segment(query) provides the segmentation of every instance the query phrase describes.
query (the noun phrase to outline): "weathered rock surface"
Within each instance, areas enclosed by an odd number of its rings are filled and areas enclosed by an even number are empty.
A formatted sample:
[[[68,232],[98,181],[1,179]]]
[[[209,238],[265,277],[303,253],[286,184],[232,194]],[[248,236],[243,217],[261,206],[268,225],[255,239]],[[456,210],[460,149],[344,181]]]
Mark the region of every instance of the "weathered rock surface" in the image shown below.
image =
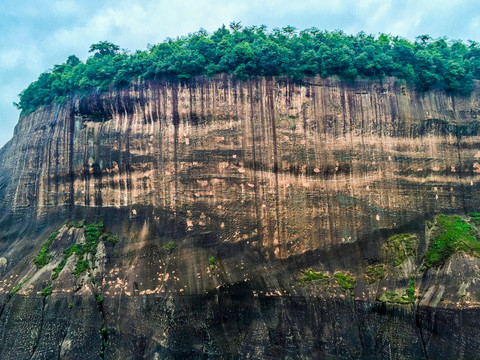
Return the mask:
[[[13,138],[0,152],[0,359],[189,358],[353,358],[376,359],[419,358],[479,358],[480,291],[480,259],[459,252],[442,268],[419,271],[428,240],[424,222],[440,213],[468,214],[479,209],[480,138],[479,134],[480,88],[466,98],[435,91],[421,94],[393,79],[348,83],[333,79],[312,78],[302,86],[280,79],[259,79],[241,83],[228,76],[209,79],[198,78],[184,85],[165,82],[140,83],[124,90],[73,98],[64,104],[52,104],[20,119]],[[99,242],[95,258],[95,267],[75,278],[75,255],[69,258],[58,278],[51,280],[52,270],[59,265],[68,247],[86,242],[82,228],[63,226],[65,220],[103,221],[108,232],[120,235],[118,243]],[[367,265],[387,263],[382,245],[391,234],[411,232],[419,237],[418,254],[397,266],[390,264],[380,279],[372,284],[365,276]],[[417,295],[414,305],[385,304],[376,300],[383,291],[404,292],[413,276]],[[32,262],[49,235],[56,229],[61,230],[50,247],[51,262],[39,270]],[[330,283],[298,282],[301,271],[310,268],[329,275]],[[336,271],[350,272],[356,279],[352,294],[333,280]],[[54,293],[45,297],[40,292],[50,284]]]

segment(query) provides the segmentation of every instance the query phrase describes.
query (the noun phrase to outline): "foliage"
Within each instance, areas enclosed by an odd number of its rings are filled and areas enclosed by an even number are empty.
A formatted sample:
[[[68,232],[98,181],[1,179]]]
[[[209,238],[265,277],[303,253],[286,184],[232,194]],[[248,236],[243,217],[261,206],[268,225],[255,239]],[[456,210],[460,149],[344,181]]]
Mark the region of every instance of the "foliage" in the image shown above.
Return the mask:
[[[71,302],[68,304],[69,309],[73,308],[74,304],[75,303]]]
[[[79,259],[76,264],[73,273],[76,278],[78,278],[81,274],[89,269],[89,264],[87,260]]]
[[[412,234],[405,233],[401,234],[397,234],[390,237],[384,245],[384,248],[387,254],[387,258],[394,263],[395,267],[396,266],[400,265],[403,261],[409,257],[416,257],[418,240],[416,236]]]
[[[456,216],[439,215],[436,219],[435,227],[432,233],[432,239],[425,255],[423,268],[421,269],[425,270],[431,267],[439,267],[443,266],[450,256],[459,250],[476,256],[480,256],[480,243],[477,237],[478,235],[477,230],[460,217]],[[473,219],[477,218],[476,214],[469,214]]]
[[[166,250],[169,252],[173,251],[175,249],[176,245],[176,243],[174,242],[168,242],[165,246]]]
[[[409,280],[409,284],[404,294],[400,294],[396,292],[392,291],[388,291],[381,294],[378,298],[378,300],[385,303],[402,304],[410,304],[415,302],[415,282],[413,277]]]
[[[355,286],[355,279],[351,274],[338,272],[334,275],[339,285],[343,288],[350,291],[353,296],[353,290]]]
[[[102,304],[104,299],[102,295],[98,295],[96,298],[97,305],[101,305]]]
[[[79,228],[84,228],[84,232],[86,240],[86,243],[77,243],[64,250],[64,257],[57,267],[53,271],[52,276],[52,280],[55,280],[59,275],[65,266],[70,256],[74,254],[77,256],[77,261],[73,273],[77,279],[82,273],[95,266],[95,256],[97,252],[98,241],[105,241],[114,243],[118,242],[118,236],[109,234],[105,232],[103,221],[91,223],[87,227],[84,220],[81,222],[71,222],[67,225]],[[86,258],[89,257],[91,261],[91,265]]]
[[[107,233],[101,235],[100,239],[102,241],[108,242],[114,244],[118,243],[119,239],[118,235],[116,234],[105,234]]]
[[[356,35],[349,35],[340,30],[330,32],[312,28],[299,31],[289,26],[269,31],[263,26],[242,27],[239,23],[232,23],[230,28],[223,26],[211,34],[203,30],[173,39],[169,38],[145,51],[137,51],[131,54],[114,44],[104,41],[91,45],[90,50],[92,54],[84,63],[72,54],[65,62],[42,74],[21,93],[17,107],[27,114],[44,104],[63,101],[73,92],[80,93],[96,89],[103,91],[111,87],[119,88],[129,85],[133,80],[165,78],[182,81],[197,75],[211,76],[222,73],[234,74],[241,81],[251,77],[285,75],[296,81],[301,81],[304,76],[319,75],[323,77],[335,75],[352,80],[358,77],[374,77],[395,76],[416,85],[419,90],[424,91],[435,87],[462,94],[469,94],[473,89],[473,81],[480,78],[480,45],[475,42],[465,43],[461,41],[442,38],[434,40],[427,35],[419,36],[414,43],[400,37],[383,34],[376,36],[361,32]]]
[[[211,256],[209,259],[209,266],[210,270],[214,271],[216,264],[216,260],[214,256]]]
[[[480,226],[480,213],[469,213],[470,221],[473,224],[477,226]]]
[[[374,265],[369,265],[366,269],[365,277],[368,283],[374,283],[379,281],[384,277],[385,269],[385,265],[383,264],[378,264]]]
[[[42,291],[42,295],[45,297],[46,297],[52,293],[52,286],[48,285],[50,286],[46,286]]]
[[[412,302],[414,302],[415,298],[415,282],[413,276],[410,280],[409,285],[406,290],[406,295],[407,293],[408,299]]]
[[[75,228],[83,228],[85,226],[86,222],[85,220],[80,220],[82,221],[71,221],[67,222],[67,227],[70,228],[74,227]]]
[[[378,297],[378,300],[385,303],[402,304],[409,304],[413,302],[409,297],[407,294],[399,294],[396,292],[392,291],[388,291],[383,293]]]
[[[16,285],[14,289],[11,291],[11,295],[13,295],[20,290],[20,289],[23,285],[28,279],[21,281],[20,283]]]
[[[311,269],[308,269],[303,271],[302,272],[303,275],[298,278],[299,283],[301,284],[305,284],[306,282],[319,281],[324,282],[322,283],[328,282],[329,278],[329,276],[319,272],[316,272]]]
[[[55,232],[51,234],[42,246],[40,251],[36,258],[33,261],[39,270],[40,269],[49,263],[51,259],[51,255],[48,252],[53,242],[58,235],[60,230],[56,230]]]

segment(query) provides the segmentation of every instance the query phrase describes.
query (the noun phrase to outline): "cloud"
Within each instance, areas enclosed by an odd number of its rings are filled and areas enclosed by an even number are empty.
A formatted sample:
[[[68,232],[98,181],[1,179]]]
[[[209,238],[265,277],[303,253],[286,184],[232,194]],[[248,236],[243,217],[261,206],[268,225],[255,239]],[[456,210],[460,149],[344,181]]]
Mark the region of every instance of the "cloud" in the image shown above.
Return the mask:
[[[0,52],[0,67],[4,69],[10,69],[16,67],[19,61],[22,56],[22,52],[18,49],[7,49],[5,50]]]

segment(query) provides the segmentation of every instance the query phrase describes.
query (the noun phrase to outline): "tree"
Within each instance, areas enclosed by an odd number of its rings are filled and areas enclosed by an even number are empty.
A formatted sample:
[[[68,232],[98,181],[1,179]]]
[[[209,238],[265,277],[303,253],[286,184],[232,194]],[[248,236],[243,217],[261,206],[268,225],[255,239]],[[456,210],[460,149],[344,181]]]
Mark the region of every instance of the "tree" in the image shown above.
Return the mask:
[[[93,44],[90,46],[89,53],[94,53],[95,58],[101,58],[108,55],[114,55],[119,52],[120,47],[112,43],[105,41],[100,41],[99,43]]]
[[[78,57],[74,55],[70,55],[67,59],[66,64],[71,66],[74,67],[78,65],[81,62]]]

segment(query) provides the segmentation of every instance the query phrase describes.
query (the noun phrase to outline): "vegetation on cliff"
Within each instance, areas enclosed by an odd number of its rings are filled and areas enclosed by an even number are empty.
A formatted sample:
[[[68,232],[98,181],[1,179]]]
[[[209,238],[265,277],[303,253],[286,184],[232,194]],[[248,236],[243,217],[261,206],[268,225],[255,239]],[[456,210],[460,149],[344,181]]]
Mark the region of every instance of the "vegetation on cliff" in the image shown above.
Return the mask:
[[[250,77],[284,75],[300,82],[304,76],[319,75],[323,77],[335,75],[343,78],[396,76],[416,85],[419,90],[424,91],[434,87],[466,94],[472,92],[474,79],[480,79],[480,45],[475,42],[449,41],[444,38],[434,40],[427,35],[419,36],[414,43],[400,37],[383,34],[378,36],[368,35],[362,32],[356,35],[350,35],[338,30],[330,32],[312,28],[300,31],[290,26],[269,31],[263,26],[242,27],[239,23],[231,23],[229,28],[223,26],[211,34],[204,30],[174,39],[169,38],[161,43],[131,54],[114,44],[104,41],[90,46],[91,55],[84,63],[72,54],[65,62],[42,74],[20,94],[20,101],[16,106],[27,114],[41,105],[55,101],[60,102],[72,92],[84,92],[95,88],[102,91],[112,87],[117,88],[129,85],[132,80],[165,78],[181,80],[197,75],[211,76],[222,73],[234,74],[240,81]]]
[[[454,252],[462,251],[476,256],[480,256],[480,243],[477,230],[465,220],[458,216],[442,215],[437,216],[435,224],[432,230],[432,239],[427,251],[422,269],[425,270],[431,267],[442,267]],[[477,213],[470,214],[472,224],[476,224],[479,217]]]

